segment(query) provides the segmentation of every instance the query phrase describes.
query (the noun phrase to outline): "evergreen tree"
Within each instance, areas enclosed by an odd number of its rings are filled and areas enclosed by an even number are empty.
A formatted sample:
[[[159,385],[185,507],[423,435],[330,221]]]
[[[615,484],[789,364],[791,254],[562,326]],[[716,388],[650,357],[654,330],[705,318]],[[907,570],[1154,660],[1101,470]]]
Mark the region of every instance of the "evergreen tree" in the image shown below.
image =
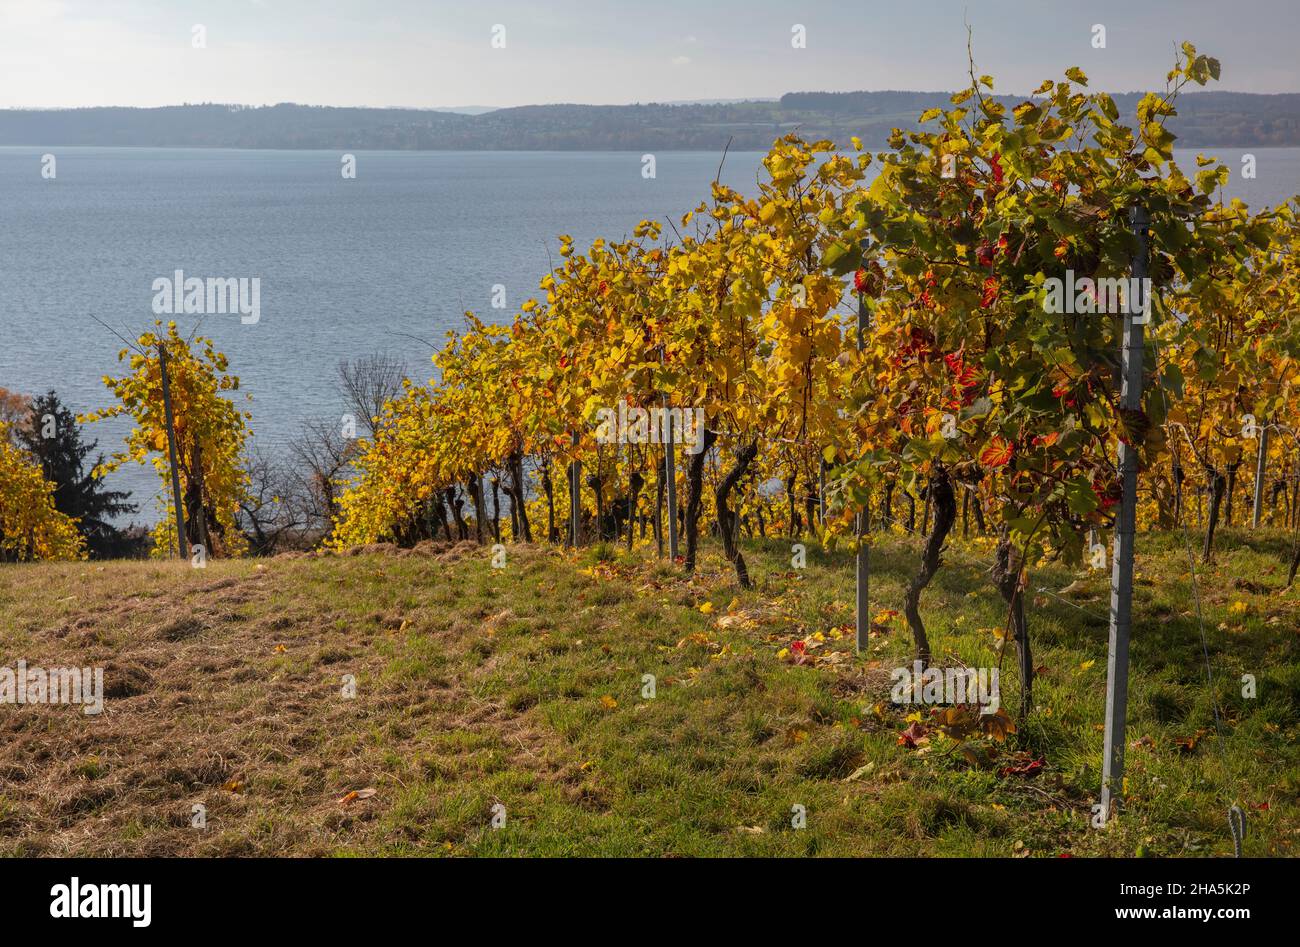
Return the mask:
[[[113,517],[137,512],[138,506],[128,502],[130,493],[105,489],[103,482],[92,475],[93,470],[103,459],[102,453],[89,466],[85,460],[97,446],[97,441],[83,442],[75,416],[52,390],[32,401],[30,423],[16,431],[17,440],[39,463],[46,479],[55,484],[54,501],[56,509],[76,520],[92,557],[103,558],[128,554],[130,543],[121,531],[108,521]]]

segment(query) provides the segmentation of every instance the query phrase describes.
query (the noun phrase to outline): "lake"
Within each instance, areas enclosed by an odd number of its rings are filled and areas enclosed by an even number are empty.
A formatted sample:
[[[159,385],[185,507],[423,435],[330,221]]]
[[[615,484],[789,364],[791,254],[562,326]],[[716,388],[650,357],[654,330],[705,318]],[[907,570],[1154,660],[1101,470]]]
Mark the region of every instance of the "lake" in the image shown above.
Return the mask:
[[[414,379],[432,375],[430,343],[439,344],[469,308],[488,320],[508,321],[558,257],[558,233],[572,234],[582,250],[596,237],[623,238],[644,218],[678,218],[707,195],[721,156],[711,153],[657,154],[654,178],[642,177],[641,153],[358,152],[356,179],[343,179],[337,152],[59,148],[55,180],[40,178],[41,148],[0,148],[0,386],[31,394],[54,388],[78,412],[109,403],[102,375],[119,372],[120,341],[91,317],[97,317],[131,340],[154,323],[152,281],[181,269],[189,277],[260,277],[260,320],[248,326],[236,315],[204,316],[201,333],[213,338],[252,399],[252,428],[259,444],[281,449],[305,417],[339,416],[344,408],[334,386],[338,362],[377,351],[406,356]],[[152,521],[159,482],[153,470],[131,464],[111,479],[142,501],[141,519]],[[725,182],[752,193],[762,155],[732,152],[722,168]],[[113,420],[88,426],[103,448],[117,449],[129,425]],[[507,309],[493,310],[493,286],[504,286]],[[181,315],[175,319],[187,334],[199,317]]]
[[[153,324],[153,281],[182,269],[187,276],[260,278],[260,320],[244,325],[237,314],[203,316],[201,333],[212,337],[253,399],[247,405],[258,444],[279,451],[308,417],[338,417],[344,408],[335,388],[336,364],[374,352],[403,355],[414,379],[432,375],[431,345],[462,324],[461,312],[470,308],[487,320],[507,321],[558,257],[558,233],[572,234],[582,250],[596,237],[622,239],[642,218],[676,219],[707,196],[721,157],[715,153],[657,153],[654,179],[643,177],[640,152],[359,152],[356,179],[343,179],[338,152],[99,148],[58,148],[56,178],[41,178],[41,147],[2,147],[0,151],[0,386],[33,395],[54,388],[76,412],[102,407],[110,401],[101,376],[118,373],[121,341],[94,320],[98,318],[131,340]],[[1256,149],[1257,178],[1240,179],[1240,151],[1218,151],[1235,171],[1229,191],[1256,207],[1279,202],[1300,190],[1300,149]],[[131,465],[111,478],[113,486],[134,492],[143,522],[154,521],[160,484],[152,468]],[[755,192],[761,154],[731,153],[721,179],[747,194]],[[113,420],[88,427],[105,452],[117,449],[129,425]],[[492,309],[493,286],[504,285],[506,310]],[[174,318],[187,334],[199,317],[180,315]],[[1195,170],[1191,152],[1178,154],[1185,171]]]

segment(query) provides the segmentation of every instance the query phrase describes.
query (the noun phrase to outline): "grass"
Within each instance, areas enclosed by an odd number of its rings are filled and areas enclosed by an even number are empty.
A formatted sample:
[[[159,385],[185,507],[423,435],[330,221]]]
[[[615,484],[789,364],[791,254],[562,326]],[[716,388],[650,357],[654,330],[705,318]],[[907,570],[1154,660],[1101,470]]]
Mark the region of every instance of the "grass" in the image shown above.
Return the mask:
[[[744,547],[758,588],[741,593],[718,549],[708,542],[694,581],[641,547],[629,553],[608,544],[576,553],[510,546],[505,569],[492,569],[490,552],[468,544],[210,563],[204,571],[176,563],[94,563],[6,566],[0,572],[0,664],[105,667],[106,711],[95,718],[68,706],[0,706],[0,854],[19,855],[1049,856],[1053,855],[1230,855],[1227,810],[1235,802],[1248,812],[1247,855],[1290,855],[1299,841],[1300,593],[1282,590],[1287,537],[1278,532],[1225,531],[1214,567],[1198,575],[1223,736],[1217,734],[1185,550],[1179,535],[1140,535],[1128,735],[1127,808],[1105,832],[1088,827],[1100,777],[1106,658],[1107,576],[1045,567],[1031,576],[1036,712],[1003,742],[979,741],[970,759],[939,735],[912,749],[898,743],[914,709],[889,704],[889,669],[911,663],[911,645],[902,622],[880,614],[867,655],[852,656],[852,560],[809,544],[807,569],[791,569],[789,541],[753,541]],[[990,542],[956,542],[922,603],[938,665],[998,666],[1004,608],[989,580]],[[920,544],[894,535],[872,549],[872,609],[897,608]],[[1003,705],[1014,709],[1018,692],[1013,648],[1002,658]],[[811,661],[797,665],[785,651],[794,639],[809,639]],[[1008,767],[1043,759],[1036,776],[1004,773]],[[1242,697],[1242,674],[1255,676],[1256,697]],[[206,829],[191,825],[195,805],[206,807]],[[801,806],[807,827],[792,827]]]

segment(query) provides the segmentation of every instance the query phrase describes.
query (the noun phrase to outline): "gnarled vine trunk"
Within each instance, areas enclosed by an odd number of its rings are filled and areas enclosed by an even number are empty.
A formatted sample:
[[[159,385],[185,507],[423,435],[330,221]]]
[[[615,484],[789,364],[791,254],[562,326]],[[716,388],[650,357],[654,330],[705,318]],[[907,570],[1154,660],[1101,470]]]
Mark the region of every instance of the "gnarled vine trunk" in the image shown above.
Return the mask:
[[[739,548],[737,537],[737,513],[729,508],[728,501],[733,488],[745,474],[757,455],[758,443],[756,439],[741,447],[736,453],[734,463],[715,490],[715,499],[719,532],[722,539],[725,557],[733,564],[739,584],[745,589],[753,588],[743,555]]]
[[[1034,670],[1023,600],[1023,590],[1021,580],[1022,565],[1019,551],[1014,547],[1004,530],[998,546],[992,576],[1001,596],[1008,606],[1009,616],[1009,632],[1016,644],[1021,682],[1020,707],[1021,720],[1027,717],[1032,708],[1032,685]]]
[[[475,537],[477,542],[482,544],[484,540],[485,505],[480,477],[477,473],[467,477],[466,484],[475,512]]]
[[[459,496],[454,486],[448,486],[445,491],[446,501],[451,510],[457,529],[457,536],[459,541],[465,541],[468,537],[468,529],[462,513],[464,503],[463,498]]]
[[[197,442],[193,446],[190,469],[190,478],[188,482],[184,502],[186,517],[186,532],[190,546],[201,543],[208,558],[218,558],[226,554],[223,530],[216,516],[216,510],[209,503],[210,499],[205,486],[201,444]],[[261,542],[261,548],[267,548],[264,535]]]
[[[443,534],[449,542],[452,541],[452,535],[447,516],[446,507],[441,494],[437,491],[432,494],[431,503],[433,510],[436,515]]]
[[[589,474],[586,479],[586,485],[593,490],[596,500],[596,536],[598,542],[606,539],[605,524],[605,517],[603,491],[604,481],[595,474]]]
[[[186,479],[183,500],[185,529],[187,545],[192,549],[196,545],[202,545],[206,554],[210,556],[212,552],[208,547],[206,538],[203,534],[203,519],[204,494],[201,449],[197,442],[193,445]]]
[[[693,574],[695,568],[699,534],[699,517],[702,503],[703,475],[706,458],[717,437],[716,433],[705,427],[702,448],[698,453],[690,455],[687,468],[687,480],[688,494],[684,527],[686,546],[684,561],[684,569],[687,574]]]
[[[490,478],[491,482],[493,508],[491,520],[491,525],[494,543],[500,543],[500,493],[501,483],[498,477],[494,476]]]
[[[946,471],[939,470],[930,478],[927,493],[931,499],[934,511],[934,525],[927,538],[922,557],[921,568],[908,584],[904,600],[904,612],[915,643],[917,660],[927,665],[930,657],[930,647],[919,609],[920,596],[940,567],[944,543],[956,520],[956,501],[951,481]]]
[[[977,528],[981,536],[987,534],[987,529],[983,515],[982,502],[979,492],[978,487],[973,488],[972,505]]]
[[[523,472],[523,458],[521,453],[517,451],[510,456],[510,471],[512,483],[512,508],[517,509],[518,529],[516,533],[516,540],[521,534],[524,541],[530,543],[534,541],[526,507],[526,488]],[[550,509],[553,527],[553,505]],[[548,502],[550,502],[550,497],[548,492]]]
[[[629,477],[628,506],[628,515],[626,548],[631,551],[634,540],[634,531],[637,520],[637,512],[640,492],[645,480],[639,471],[633,471]]]
[[[1207,529],[1203,552],[1203,561],[1209,563],[1212,554],[1213,543],[1220,511],[1226,488],[1226,479],[1217,469],[1207,468],[1207,473],[1210,478],[1210,499]]]
[[[547,536],[549,542],[557,542],[559,538],[555,523],[555,510],[553,486],[550,465],[548,461],[542,468],[542,483],[547,502],[548,524]]]

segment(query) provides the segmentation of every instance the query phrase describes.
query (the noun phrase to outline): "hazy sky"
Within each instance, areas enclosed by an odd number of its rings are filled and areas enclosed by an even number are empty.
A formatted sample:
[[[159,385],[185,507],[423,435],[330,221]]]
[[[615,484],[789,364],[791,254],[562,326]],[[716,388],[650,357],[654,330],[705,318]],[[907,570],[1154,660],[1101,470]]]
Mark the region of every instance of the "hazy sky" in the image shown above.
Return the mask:
[[[0,0],[0,107],[139,106],[201,102],[261,104],[289,101],[312,104],[435,107],[566,102],[599,103],[778,96],[787,91],[882,89],[947,90],[965,83],[965,17],[972,24],[978,68],[997,77],[999,91],[1024,92],[1071,64],[1080,65],[1098,87],[1120,92],[1161,86],[1177,41],[1188,39],[1223,61],[1222,89],[1262,92],[1300,92],[1300,0],[840,0],[326,0]],[[1106,26],[1106,49],[1091,47],[1093,23]],[[807,48],[791,48],[791,27],[806,27]],[[491,48],[495,24],[505,26],[505,49]],[[193,48],[192,28],[206,27],[206,49]]]

